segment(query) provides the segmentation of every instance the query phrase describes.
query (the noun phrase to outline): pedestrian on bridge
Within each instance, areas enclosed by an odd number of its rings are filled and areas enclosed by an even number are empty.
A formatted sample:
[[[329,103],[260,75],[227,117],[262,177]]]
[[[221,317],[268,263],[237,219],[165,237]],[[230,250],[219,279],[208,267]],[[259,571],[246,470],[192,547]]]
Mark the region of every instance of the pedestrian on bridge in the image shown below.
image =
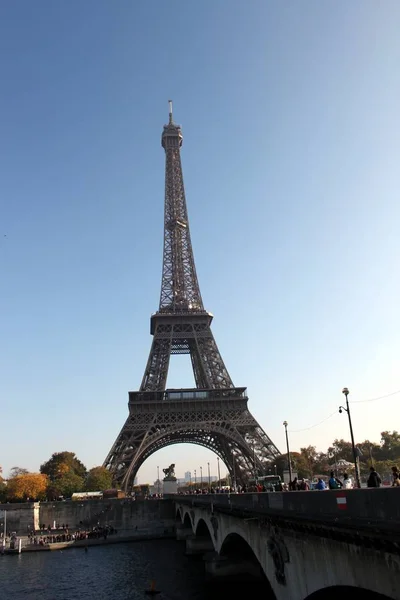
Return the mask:
[[[370,474],[367,482],[367,486],[373,488],[380,487],[381,483],[381,479],[379,475],[373,466],[371,466],[370,469]]]

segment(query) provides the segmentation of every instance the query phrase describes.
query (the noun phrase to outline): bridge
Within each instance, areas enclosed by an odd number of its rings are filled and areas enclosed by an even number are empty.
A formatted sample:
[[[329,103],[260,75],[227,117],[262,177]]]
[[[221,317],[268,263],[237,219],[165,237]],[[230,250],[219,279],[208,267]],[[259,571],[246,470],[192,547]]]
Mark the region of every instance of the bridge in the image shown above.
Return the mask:
[[[400,488],[378,488],[330,491],[196,495],[175,497],[177,521],[177,539],[186,540],[186,554],[204,554],[206,575],[214,581],[234,579],[241,581],[263,581],[265,592],[262,597],[278,600],[329,600],[343,593],[366,600],[400,599]]]

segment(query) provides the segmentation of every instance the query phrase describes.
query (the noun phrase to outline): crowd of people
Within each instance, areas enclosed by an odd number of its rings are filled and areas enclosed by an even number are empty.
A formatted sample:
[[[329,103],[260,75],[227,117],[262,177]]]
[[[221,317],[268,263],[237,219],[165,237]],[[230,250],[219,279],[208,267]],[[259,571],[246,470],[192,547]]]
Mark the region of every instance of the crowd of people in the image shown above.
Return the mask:
[[[233,486],[193,488],[179,492],[180,495],[189,495],[231,493],[258,493],[270,491],[300,491],[319,490],[352,489],[356,487],[354,479],[346,472],[340,477],[336,475],[332,470],[329,478],[318,477],[317,481],[311,482],[304,478],[300,478],[295,477],[291,482],[287,483],[278,482],[268,486],[258,483],[251,485],[238,485],[235,490]],[[382,486],[382,479],[373,466],[371,466],[367,482],[367,488],[376,488]],[[392,469],[392,487],[400,486],[400,473],[398,467],[394,466]]]
[[[98,525],[89,529],[70,531],[67,525],[63,525],[61,531],[53,531],[50,525],[47,529],[44,525],[41,529],[47,531],[47,536],[41,531],[39,535],[34,532],[29,533],[28,538],[30,544],[43,546],[53,543],[68,542],[82,540],[103,538],[105,541],[109,535],[117,534],[117,530],[111,526],[100,526]]]

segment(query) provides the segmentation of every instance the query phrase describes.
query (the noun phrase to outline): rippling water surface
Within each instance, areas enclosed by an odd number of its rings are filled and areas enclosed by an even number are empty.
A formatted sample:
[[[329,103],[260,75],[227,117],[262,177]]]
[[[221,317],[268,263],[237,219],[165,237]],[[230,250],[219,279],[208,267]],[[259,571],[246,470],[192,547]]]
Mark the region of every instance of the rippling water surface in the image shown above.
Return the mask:
[[[184,544],[171,540],[151,541],[93,547],[86,552],[80,548],[61,551],[39,552],[0,557],[0,578],[1,598],[12,600],[22,600],[26,598],[33,600],[104,600],[131,600],[151,598],[143,593],[153,579],[161,594],[154,597],[160,600],[204,600],[210,597],[204,578],[204,567],[202,561],[184,555]]]

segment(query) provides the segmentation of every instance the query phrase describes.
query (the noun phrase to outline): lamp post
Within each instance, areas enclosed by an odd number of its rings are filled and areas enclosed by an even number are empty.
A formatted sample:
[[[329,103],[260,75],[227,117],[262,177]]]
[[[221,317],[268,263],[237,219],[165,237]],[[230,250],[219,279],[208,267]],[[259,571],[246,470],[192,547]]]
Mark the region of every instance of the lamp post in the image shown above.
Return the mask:
[[[352,448],[355,467],[355,473],[357,488],[361,488],[358,460],[354,439],[353,429],[352,425],[350,409],[348,400],[349,390],[345,387],[342,391],[346,398],[346,407],[340,406],[339,409],[339,413],[342,413],[343,409],[348,414],[348,418],[351,438]]]
[[[159,466],[157,466],[157,486],[158,494],[160,494],[160,485],[159,470]]]
[[[233,474],[233,487],[235,493],[236,491],[236,478],[235,463],[235,459],[233,451],[232,452],[232,456]]]
[[[255,451],[255,443],[253,440],[253,474],[255,482],[256,482],[257,478],[256,464]]]
[[[292,471],[290,455],[289,442],[288,433],[287,429],[288,423],[287,421],[284,421],[283,424],[285,428],[286,441],[287,449],[288,467],[289,471],[289,475],[290,483],[292,482]]]
[[[194,479],[195,487],[197,486],[197,482],[196,469],[194,469]]]
[[[210,464],[209,461],[207,464],[208,468],[208,481],[209,493],[211,490],[211,483],[210,468]]]
[[[275,476],[277,476],[277,466],[275,463],[274,468],[275,472]]]
[[[338,477],[337,460],[337,448],[335,444],[334,443],[333,449],[334,453],[335,465],[335,477]]]
[[[200,487],[202,491],[203,485],[203,479],[202,466],[200,466]]]
[[[218,486],[219,488],[221,484],[220,471],[220,464],[219,459],[220,461],[219,457],[217,457],[217,461],[218,477]]]

